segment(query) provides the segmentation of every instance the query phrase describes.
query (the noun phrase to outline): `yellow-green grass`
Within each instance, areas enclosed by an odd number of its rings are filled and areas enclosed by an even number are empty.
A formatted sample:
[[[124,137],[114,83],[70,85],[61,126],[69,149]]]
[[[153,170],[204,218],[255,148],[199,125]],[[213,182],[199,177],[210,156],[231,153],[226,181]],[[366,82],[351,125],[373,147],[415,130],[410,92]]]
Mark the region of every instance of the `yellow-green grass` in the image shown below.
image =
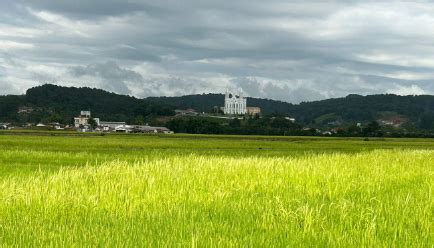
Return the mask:
[[[61,167],[70,166],[82,166],[87,163],[94,164],[117,159],[132,161],[144,158],[158,158],[162,156],[177,156],[193,154],[201,156],[246,157],[295,157],[307,154],[340,153],[354,153],[370,151],[378,149],[389,149],[434,150],[434,139],[372,139],[354,138],[350,139],[338,138],[296,137],[229,136],[195,135],[128,135],[82,136],[63,136],[59,133],[41,132],[41,135],[30,134],[26,135],[10,135],[10,131],[0,136],[0,178],[9,175],[25,175],[40,170],[46,171],[48,170],[55,171]]]
[[[305,143],[307,152],[301,152],[296,156],[286,152],[261,154],[264,150],[252,152],[205,153],[193,152],[195,145],[187,152],[161,143],[156,139],[143,139],[143,143],[150,140],[163,148],[155,151],[146,149],[124,154],[115,149],[104,152],[103,146],[111,147],[113,140],[99,141],[84,139],[94,145],[100,144],[100,150],[89,150],[76,153],[72,145],[59,152],[53,146],[48,152],[37,146],[23,146],[24,154],[13,148],[1,152],[2,166],[13,162],[13,156],[22,160],[14,166],[22,169],[27,166],[40,168],[21,175],[17,169],[0,178],[0,246],[44,247],[49,246],[201,246],[267,246],[394,247],[433,247],[433,185],[434,151],[425,149],[398,149],[332,153],[311,152]],[[246,142],[245,146],[235,141],[235,145],[228,142],[228,146],[253,147],[258,145],[274,147],[286,147],[281,144]],[[141,147],[138,140],[130,143],[130,149]],[[210,142],[203,147],[215,148],[215,141]],[[37,144],[36,140],[29,138],[21,141]],[[127,147],[127,143],[121,139],[117,143]],[[51,166],[44,167],[44,160]],[[50,143],[51,139],[42,142]]]

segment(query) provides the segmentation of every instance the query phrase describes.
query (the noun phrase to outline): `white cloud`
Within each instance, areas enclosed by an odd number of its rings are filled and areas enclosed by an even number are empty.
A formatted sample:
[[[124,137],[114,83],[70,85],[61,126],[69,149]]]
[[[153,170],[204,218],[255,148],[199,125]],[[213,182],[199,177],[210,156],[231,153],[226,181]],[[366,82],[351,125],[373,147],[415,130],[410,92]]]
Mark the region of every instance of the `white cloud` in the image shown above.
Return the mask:
[[[424,90],[417,85],[413,85],[415,84],[409,86],[399,85],[396,84],[394,89],[388,90],[387,94],[388,93],[393,94],[406,96],[407,95],[424,95],[428,94],[428,92]]]
[[[59,35],[59,32],[69,36],[69,35],[76,36],[84,38],[88,38],[92,37],[91,28],[96,27],[87,22],[75,20],[75,21],[67,18],[61,15],[52,13],[47,11],[35,11],[29,8],[29,12],[36,17],[47,23],[45,28],[50,30],[51,35]]]
[[[39,36],[46,34],[43,30],[39,30],[35,28],[23,28],[10,25],[5,25],[0,24],[0,37],[10,37],[29,38],[33,38]]]
[[[423,57],[411,54],[404,54],[404,51],[397,50],[392,53],[381,51],[374,51],[363,54],[354,54],[360,61],[371,63],[376,63],[388,65],[393,65],[409,67],[429,67],[434,68],[434,55],[427,54],[427,55]]]
[[[34,45],[30,43],[22,43],[13,41],[1,40],[0,41],[0,51],[4,51],[9,52],[13,50],[22,49],[30,49],[34,48]]]

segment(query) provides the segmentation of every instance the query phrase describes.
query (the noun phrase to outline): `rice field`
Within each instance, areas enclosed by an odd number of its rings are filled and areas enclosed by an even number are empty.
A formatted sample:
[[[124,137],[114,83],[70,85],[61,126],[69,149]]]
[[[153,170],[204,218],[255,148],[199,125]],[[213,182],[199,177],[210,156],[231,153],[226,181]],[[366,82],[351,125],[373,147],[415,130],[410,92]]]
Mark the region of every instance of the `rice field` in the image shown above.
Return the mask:
[[[302,246],[359,247],[434,247],[433,229],[434,141],[419,139],[342,139],[322,138],[177,135],[170,136],[121,135],[66,137],[28,134],[20,136],[7,134],[0,137],[0,247],[65,247],[75,246],[170,247],[249,246],[298,247]]]

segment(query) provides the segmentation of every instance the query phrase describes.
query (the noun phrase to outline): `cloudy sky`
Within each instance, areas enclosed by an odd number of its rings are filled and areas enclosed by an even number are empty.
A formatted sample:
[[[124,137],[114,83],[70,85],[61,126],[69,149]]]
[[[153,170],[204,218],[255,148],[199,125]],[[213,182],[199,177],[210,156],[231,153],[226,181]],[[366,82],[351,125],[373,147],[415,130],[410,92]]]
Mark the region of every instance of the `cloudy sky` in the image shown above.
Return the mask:
[[[344,96],[351,93],[366,95],[382,93],[409,94],[434,94],[434,2],[426,1],[399,2],[359,1],[326,1],[236,0],[157,0],[0,0],[0,95],[24,93],[27,88],[46,83],[70,86],[88,86],[140,97],[164,95],[171,96],[197,93],[224,92],[225,88],[239,89],[249,96],[297,102]]]

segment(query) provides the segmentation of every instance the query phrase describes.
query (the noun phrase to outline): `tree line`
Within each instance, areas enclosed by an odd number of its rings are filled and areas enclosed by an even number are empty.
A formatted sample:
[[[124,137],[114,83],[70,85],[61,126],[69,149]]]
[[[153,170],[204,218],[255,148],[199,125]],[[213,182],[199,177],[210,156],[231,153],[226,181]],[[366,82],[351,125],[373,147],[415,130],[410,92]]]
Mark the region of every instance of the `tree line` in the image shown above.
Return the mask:
[[[261,107],[262,112],[261,117],[248,117],[244,119],[222,120],[203,117],[192,118],[181,117],[175,117],[175,109],[193,108],[200,112],[212,112],[215,106],[223,105],[224,96],[220,94],[207,94],[178,97],[156,97],[142,99],[113,93],[98,89],[69,87],[64,87],[49,84],[28,89],[25,95],[13,96],[0,96],[0,122],[10,122],[18,125],[28,123],[43,123],[58,122],[64,124],[72,124],[73,118],[79,114],[81,110],[92,110],[92,116],[107,121],[124,121],[131,124],[146,124],[165,125],[177,132],[194,133],[245,134],[278,135],[323,135],[313,130],[327,130],[336,129],[333,135],[353,136],[422,135],[428,135],[434,132],[434,96],[412,96],[378,95],[368,96],[350,95],[344,98],[340,98],[294,104],[264,99],[248,98],[248,105]],[[382,125],[376,127],[373,123],[384,116],[400,117],[405,122],[398,127],[393,128]],[[30,112],[18,113],[19,108],[24,107],[32,108]],[[289,121],[284,117],[291,117],[296,119],[296,124]],[[160,117],[167,117],[162,121]]]

